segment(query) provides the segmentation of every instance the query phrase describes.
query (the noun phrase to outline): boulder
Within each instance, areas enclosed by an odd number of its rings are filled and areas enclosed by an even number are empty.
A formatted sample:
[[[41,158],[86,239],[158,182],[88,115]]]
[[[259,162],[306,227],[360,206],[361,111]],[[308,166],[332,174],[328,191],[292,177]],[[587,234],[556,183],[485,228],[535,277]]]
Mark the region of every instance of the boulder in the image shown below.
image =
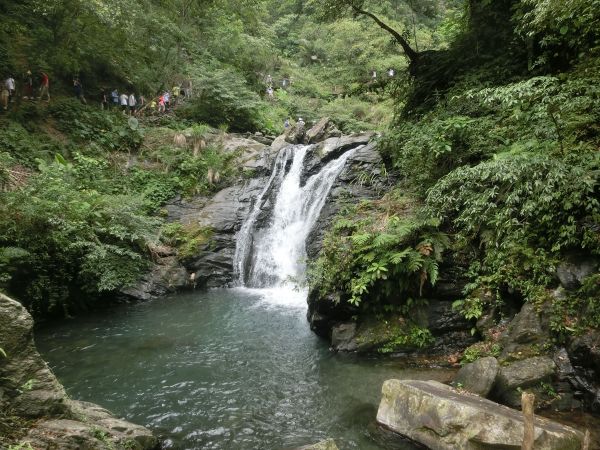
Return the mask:
[[[333,439],[327,439],[316,444],[300,447],[296,450],[338,450],[338,448]]]
[[[158,440],[148,429],[115,417],[108,411],[94,404],[70,400],[62,386],[36,350],[33,339],[33,319],[20,303],[0,294],[0,345],[7,357],[0,354],[0,411],[24,418],[37,418],[23,440],[30,443],[34,449],[112,449],[116,448],[153,449],[158,446]]]
[[[433,450],[446,450],[521,449],[524,429],[522,416],[520,412],[471,394],[462,394],[448,386],[435,381],[389,380],[384,383],[382,390],[382,398],[377,415],[377,422],[387,428]],[[574,429],[540,417],[535,416],[535,440],[534,449],[539,450],[580,450],[583,438],[583,434]]]
[[[313,144],[324,140],[333,137],[341,137],[342,133],[337,129],[335,125],[328,117],[324,117],[316,124],[312,128],[306,132],[304,139],[304,144]]]
[[[225,153],[231,153],[242,150],[243,151],[245,150],[250,151],[253,153],[259,153],[267,147],[264,143],[258,142],[256,140],[247,138],[240,135],[232,134],[225,134],[219,137],[222,148]]]
[[[286,147],[291,144],[286,140],[286,136],[287,135],[283,134],[274,139],[270,147],[272,152],[276,153],[280,151],[282,149]]]
[[[145,301],[163,296],[170,293],[186,288],[188,285],[189,275],[187,271],[179,262],[177,256],[167,256],[169,257],[158,258],[157,263],[153,264],[152,269],[142,277],[140,281],[133,286],[121,289],[120,296],[126,299],[132,299],[138,301]]]
[[[485,357],[462,367],[457,374],[454,383],[461,388],[478,395],[482,397],[487,397],[492,390],[497,376],[499,367],[498,362],[495,357]]]
[[[285,137],[285,141],[290,144],[302,144],[306,131],[304,123],[297,123],[291,127],[284,135]]]
[[[544,356],[539,357],[534,357],[514,362],[506,366],[502,366],[499,370],[494,389],[494,396],[505,404],[515,407],[520,407],[521,403],[521,390],[529,388],[539,388],[541,382],[549,382],[557,367],[551,358]]]
[[[585,334],[575,337],[571,342],[568,348],[568,353],[575,365],[594,370],[596,374],[600,374],[600,330],[588,330]],[[596,379],[600,380],[600,375]]]
[[[347,323],[342,323],[337,325],[332,328],[331,343],[332,348],[338,351],[346,351],[351,352],[357,350],[358,344],[356,340],[357,332],[357,324],[354,322],[349,322]]]
[[[567,290],[575,290],[579,288],[585,278],[598,270],[600,263],[598,259],[593,257],[572,255],[560,264],[558,266],[556,270],[556,275],[560,281],[561,285]]]
[[[317,151],[322,163],[325,163],[337,158],[348,150],[359,146],[368,144],[373,137],[375,133],[362,133],[358,134],[355,134],[337,137],[332,137],[325,140],[319,144],[316,148]],[[367,151],[355,155],[358,162],[363,162],[374,163],[373,158],[377,159],[377,154]]]
[[[525,303],[520,311],[509,324],[506,330],[501,337],[500,342],[503,348],[502,358],[505,358],[520,351],[529,349],[533,344],[537,344],[541,345],[548,341],[549,337],[542,325],[540,318],[533,304],[529,303]]]
[[[70,412],[66,401],[67,397],[65,391],[47,365],[36,350],[33,339],[33,319],[22,305],[0,293],[0,345],[7,357],[0,355],[0,409],[6,410],[10,407],[16,415],[34,418],[52,415],[66,415]]]
[[[45,420],[36,423],[23,440],[29,442],[35,448],[54,448],[68,450],[90,449],[99,450],[112,450],[116,448],[129,449],[155,449],[158,445],[158,440],[148,429],[114,417],[110,412],[92,403],[75,401],[71,401],[71,406],[78,420],[57,418]]]

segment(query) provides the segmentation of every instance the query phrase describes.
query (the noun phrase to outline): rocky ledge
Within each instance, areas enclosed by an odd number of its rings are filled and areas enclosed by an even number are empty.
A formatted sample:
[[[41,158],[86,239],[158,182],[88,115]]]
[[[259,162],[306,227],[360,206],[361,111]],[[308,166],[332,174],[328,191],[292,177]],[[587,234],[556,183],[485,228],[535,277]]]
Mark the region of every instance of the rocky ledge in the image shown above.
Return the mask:
[[[384,383],[382,390],[383,395],[377,415],[377,423],[393,431],[433,450],[447,450],[515,449],[520,449],[523,441],[524,431],[523,417],[520,412],[474,395],[462,393],[448,386],[434,381],[396,380],[389,380]],[[574,429],[540,417],[534,418],[535,436],[534,449],[539,450],[580,450],[583,439],[583,434]]]
[[[158,440],[148,429],[115,417],[108,411],[94,404],[69,399],[64,389],[36,350],[33,338],[33,319],[21,304],[0,293],[0,377],[0,425],[3,418],[21,419],[30,424],[30,428],[21,432],[20,443],[28,443],[35,449],[93,449],[97,450],[126,449],[150,450],[158,447]],[[17,443],[5,441],[0,428],[0,447]],[[11,430],[11,435],[15,435],[15,430]]]

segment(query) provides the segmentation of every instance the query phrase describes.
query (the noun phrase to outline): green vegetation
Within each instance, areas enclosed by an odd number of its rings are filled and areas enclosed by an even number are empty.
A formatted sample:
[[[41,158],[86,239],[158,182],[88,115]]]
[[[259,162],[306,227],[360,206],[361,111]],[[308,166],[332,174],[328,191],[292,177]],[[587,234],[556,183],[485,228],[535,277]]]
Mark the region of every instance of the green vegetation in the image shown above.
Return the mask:
[[[206,147],[196,157],[190,150],[173,145],[172,136],[178,131],[158,128],[147,129],[143,127],[132,128],[122,114],[91,109],[73,100],[59,99],[46,107],[34,104],[28,107],[28,120],[19,122],[20,118],[4,119],[0,125],[0,141],[5,144],[0,151],[0,171],[5,189],[0,195],[0,288],[20,299],[36,315],[67,315],[90,306],[123,287],[135,283],[148,267],[152,256],[151,249],[168,237],[161,235],[160,207],[174,196],[213,192],[227,183],[235,173],[230,163],[235,154],[225,155],[216,144]],[[184,233],[178,240],[184,243],[182,251],[183,257],[198,246],[198,235],[187,240]],[[198,125],[190,130],[190,135],[208,133],[210,129]],[[188,129],[187,122],[177,122],[177,128]]]
[[[377,202],[346,211],[334,226],[315,265],[312,287],[325,292],[338,292],[341,299],[366,311],[413,305],[428,294],[421,287],[436,282],[439,263],[452,254],[465,263],[464,275],[470,279],[463,296],[454,303],[470,319],[478,319],[490,306],[501,307],[507,301],[551,302],[552,326],[558,336],[599,326],[600,288],[597,275],[589,277],[580,291],[557,297],[551,293],[556,287],[555,267],[569,255],[600,255],[600,202],[598,112],[600,108],[600,65],[598,25],[600,10],[598,2],[536,2],[525,0],[496,2],[472,1],[463,18],[450,14],[443,26],[453,30],[454,40],[439,51],[415,56],[410,64],[415,81],[406,89],[393,92],[398,112],[380,144],[388,163],[401,177],[399,187],[416,207],[408,217],[402,202],[375,214]],[[467,360],[492,352],[473,349]],[[330,2],[355,8],[360,2]]]
[[[323,294],[333,291],[347,292],[347,301],[354,305],[374,306],[379,303],[411,307],[422,294],[426,285],[435,284],[438,274],[438,265],[443,251],[448,244],[448,237],[437,230],[438,221],[421,220],[408,199],[397,192],[393,192],[377,202],[364,202],[353,208],[349,208],[341,213],[342,218],[338,219],[326,237],[319,259],[314,263],[309,275],[312,285],[317,286]]]
[[[470,0],[437,2],[342,0],[313,1],[231,0],[223,2],[170,0],[159,3],[144,0],[87,4],[79,0],[62,0],[49,6],[37,0],[0,5],[4,20],[0,28],[1,72],[19,75],[30,69],[51,74],[53,99],[48,105],[18,101],[0,121],[0,218],[0,287],[18,296],[39,314],[65,314],[80,307],[73,298],[100,298],[136,280],[146,268],[153,248],[164,243],[176,247],[184,260],[210,241],[210,230],[163,226],[161,206],[176,195],[208,194],[240,175],[232,165],[235,155],[222,153],[218,138],[205,145],[213,130],[280,132],[284,117],[302,116],[309,122],[328,114],[346,132],[370,129],[386,130],[380,144],[388,170],[401,175],[397,187],[381,199],[347,208],[328,234],[320,256],[311,267],[309,281],[321,294],[337,292],[341,302],[366,314],[407,313],[427,299],[449,255],[459,260],[470,283],[455,304],[471,319],[476,319],[494,302],[495,307],[509,301],[552,302],[552,326],[558,336],[599,325],[597,277],[588,279],[580,291],[555,298],[555,267],[570,254],[599,255],[599,159],[600,63],[600,6],[597,1]],[[68,91],[73,75],[82,78],[90,100],[103,88],[131,89],[150,96],[187,78],[193,82],[195,96],[171,113],[133,127],[121,115],[53,96]],[[269,82],[276,89],[272,101],[264,93]],[[368,183],[368,173],[358,183]]]

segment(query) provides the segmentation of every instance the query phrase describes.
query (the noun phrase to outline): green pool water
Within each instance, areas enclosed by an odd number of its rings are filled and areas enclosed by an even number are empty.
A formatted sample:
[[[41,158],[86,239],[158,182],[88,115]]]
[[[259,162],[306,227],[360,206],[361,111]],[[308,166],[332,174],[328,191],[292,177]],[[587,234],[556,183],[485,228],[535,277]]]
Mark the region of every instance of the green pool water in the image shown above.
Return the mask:
[[[147,303],[127,306],[47,327],[36,332],[36,340],[41,352],[73,398],[94,402],[129,420],[149,427],[165,440],[165,448],[188,449],[287,449],[316,442],[325,438],[333,438],[341,449],[415,449],[412,445],[393,437],[374,426],[382,382],[388,378],[448,380],[452,373],[444,370],[426,371],[403,368],[400,362],[382,358],[365,359],[330,352],[326,343],[311,332],[306,321],[305,294],[293,291],[231,289],[181,294]]]

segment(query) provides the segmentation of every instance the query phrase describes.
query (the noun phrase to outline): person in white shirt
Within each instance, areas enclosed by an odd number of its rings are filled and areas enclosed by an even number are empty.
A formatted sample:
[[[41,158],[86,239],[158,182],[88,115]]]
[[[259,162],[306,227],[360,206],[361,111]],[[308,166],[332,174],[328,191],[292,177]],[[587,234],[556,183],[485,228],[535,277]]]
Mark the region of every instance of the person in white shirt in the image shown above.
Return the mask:
[[[129,96],[125,93],[124,93],[119,96],[121,109],[124,112],[126,112],[128,107],[128,102]]]
[[[5,83],[6,87],[9,92],[9,98],[12,102],[15,94],[15,81],[13,77],[9,76],[5,81]]]
[[[134,116],[136,107],[137,102],[133,92],[129,95],[128,101],[129,109],[129,114]]]

